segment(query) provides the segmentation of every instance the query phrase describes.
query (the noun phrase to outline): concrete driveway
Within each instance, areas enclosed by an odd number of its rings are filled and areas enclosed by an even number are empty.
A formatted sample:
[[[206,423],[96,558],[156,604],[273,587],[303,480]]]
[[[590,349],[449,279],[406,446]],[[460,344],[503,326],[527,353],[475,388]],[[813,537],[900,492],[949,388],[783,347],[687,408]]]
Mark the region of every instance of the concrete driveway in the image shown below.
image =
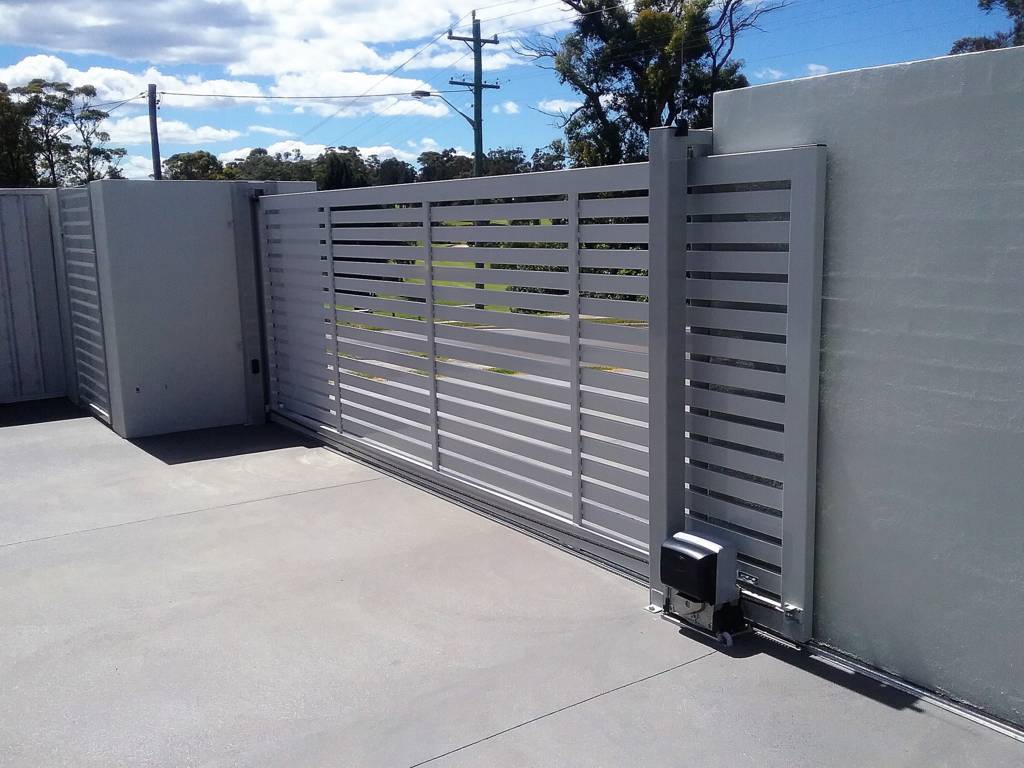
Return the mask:
[[[129,443],[65,404],[0,408],[0,473],[0,765],[7,766],[507,766],[998,766],[1024,763],[1024,746],[922,702],[765,641],[747,640],[729,657],[643,611],[646,590],[583,560],[307,442],[278,427],[215,430]]]

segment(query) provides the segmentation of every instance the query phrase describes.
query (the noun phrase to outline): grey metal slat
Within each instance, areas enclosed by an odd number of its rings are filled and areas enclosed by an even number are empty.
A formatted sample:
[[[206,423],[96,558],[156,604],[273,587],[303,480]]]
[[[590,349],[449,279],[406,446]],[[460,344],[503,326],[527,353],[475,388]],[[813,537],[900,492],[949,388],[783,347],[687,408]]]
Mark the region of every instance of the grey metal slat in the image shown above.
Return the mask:
[[[686,453],[692,460],[729,468],[736,471],[781,482],[783,478],[784,463],[777,459],[766,457],[729,447],[716,445],[695,439],[686,439]]]
[[[633,516],[605,508],[587,499],[583,499],[583,518],[582,522],[584,526],[593,526],[610,535],[625,538],[639,545],[646,546],[648,534],[648,527],[646,523]]]
[[[648,240],[648,225],[644,223],[618,223],[616,224],[586,224],[580,225],[580,242],[585,244],[604,243],[637,243],[646,244]]]
[[[568,239],[568,229],[566,225],[540,224],[536,225],[460,225],[438,226],[431,229],[431,237],[434,242],[499,242],[532,243],[566,243]]]
[[[710,496],[697,491],[687,490],[685,495],[687,508],[698,513],[775,538],[782,538],[782,518],[778,516]]]
[[[685,474],[686,482],[693,486],[698,486],[710,491],[744,501],[781,511],[783,497],[781,489],[714,471],[704,469],[688,463]]]
[[[785,335],[787,331],[787,314],[780,312],[771,312],[690,306],[687,310],[688,324],[693,327],[756,332],[778,335]]]
[[[431,220],[435,222],[454,221],[466,222],[504,220],[512,221],[540,219],[559,219],[566,218],[568,214],[567,204],[563,201],[546,201],[542,202],[516,202],[495,204],[431,206]]]
[[[781,565],[781,547],[777,545],[729,528],[707,521],[696,519],[691,517],[688,521],[688,529],[698,534],[702,533],[734,544],[740,553],[774,565]]]
[[[706,251],[692,250],[687,252],[687,269],[691,272],[712,272],[784,275],[788,272],[789,253],[785,251]]]
[[[628,249],[580,248],[580,268],[609,268],[647,270],[649,266],[649,253],[647,248]]]
[[[722,280],[689,278],[687,282],[687,298],[701,300],[729,302],[786,305],[788,298],[788,287],[786,283],[770,282],[760,282],[741,280]]]
[[[632,196],[579,200],[579,215],[581,219],[604,218],[612,218],[645,217],[649,215],[649,198],[645,196]]]
[[[788,213],[790,206],[790,189],[780,189],[778,190],[753,190],[749,191],[704,193],[689,195],[687,202],[687,213],[694,215],[712,215],[774,213]]]
[[[488,268],[479,269],[444,266],[438,266],[434,273],[434,282],[466,282],[543,288],[557,290],[568,290],[569,277],[566,272],[531,270],[515,270]]]
[[[693,434],[776,453],[783,453],[785,442],[784,433],[729,421],[718,418],[701,416],[693,413],[687,413],[685,418],[686,430]]]
[[[582,463],[582,475],[585,479],[602,481],[628,490],[646,497],[649,492],[649,481],[647,472],[633,471],[629,468],[620,467],[584,456]]]
[[[786,343],[771,342],[697,333],[689,333],[686,339],[687,349],[692,354],[734,359],[768,364],[781,365],[786,364]]]
[[[570,450],[562,446],[553,445],[538,439],[536,435],[520,435],[486,425],[470,423],[441,412],[438,414],[440,433],[492,446],[497,449],[529,456],[570,472],[573,461]]]

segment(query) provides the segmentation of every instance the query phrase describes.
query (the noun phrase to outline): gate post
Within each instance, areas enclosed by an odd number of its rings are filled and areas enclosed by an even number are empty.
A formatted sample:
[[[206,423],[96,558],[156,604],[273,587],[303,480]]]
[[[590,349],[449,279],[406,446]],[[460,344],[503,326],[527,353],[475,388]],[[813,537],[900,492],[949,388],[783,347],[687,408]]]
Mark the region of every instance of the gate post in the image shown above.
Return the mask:
[[[663,608],[666,592],[660,578],[660,552],[662,544],[672,533],[683,530],[685,515],[685,434],[686,277],[688,160],[693,146],[700,155],[710,152],[711,131],[678,135],[676,128],[666,127],[650,131],[649,250],[649,463],[650,503],[649,523],[650,603],[653,608]]]

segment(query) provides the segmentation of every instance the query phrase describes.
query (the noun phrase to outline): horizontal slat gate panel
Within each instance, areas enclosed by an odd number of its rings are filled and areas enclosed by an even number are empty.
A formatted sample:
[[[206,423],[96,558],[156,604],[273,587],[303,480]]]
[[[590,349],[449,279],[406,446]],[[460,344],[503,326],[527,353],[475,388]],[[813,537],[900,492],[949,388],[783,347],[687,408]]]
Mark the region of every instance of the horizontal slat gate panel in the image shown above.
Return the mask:
[[[614,551],[642,555],[647,545],[647,308],[648,166],[639,165],[266,197],[260,203],[270,379],[276,408],[324,434],[339,433],[385,457],[412,458],[425,477],[456,481],[507,500],[508,509],[545,523],[554,515],[582,538]]]
[[[740,586],[774,598],[790,612],[762,611],[771,628],[799,642],[810,638],[813,548],[814,447],[822,234],[823,230],[824,148],[805,147],[797,149],[695,158],[688,161],[685,207],[687,242],[685,292],[685,361],[675,361],[685,376],[685,505],[687,530],[734,543],[738,552],[737,578]]]

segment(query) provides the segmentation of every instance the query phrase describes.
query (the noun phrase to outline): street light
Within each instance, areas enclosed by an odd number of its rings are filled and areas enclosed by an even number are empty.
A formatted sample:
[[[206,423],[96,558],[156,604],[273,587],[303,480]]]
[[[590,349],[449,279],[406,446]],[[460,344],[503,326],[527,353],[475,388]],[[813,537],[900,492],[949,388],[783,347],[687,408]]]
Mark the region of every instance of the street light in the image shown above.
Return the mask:
[[[446,98],[443,94],[424,90],[414,90],[410,95],[418,100],[421,100],[428,97],[435,97],[440,99],[446,103],[453,110],[465,119],[475,131],[477,126],[474,120],[460,110]]]

